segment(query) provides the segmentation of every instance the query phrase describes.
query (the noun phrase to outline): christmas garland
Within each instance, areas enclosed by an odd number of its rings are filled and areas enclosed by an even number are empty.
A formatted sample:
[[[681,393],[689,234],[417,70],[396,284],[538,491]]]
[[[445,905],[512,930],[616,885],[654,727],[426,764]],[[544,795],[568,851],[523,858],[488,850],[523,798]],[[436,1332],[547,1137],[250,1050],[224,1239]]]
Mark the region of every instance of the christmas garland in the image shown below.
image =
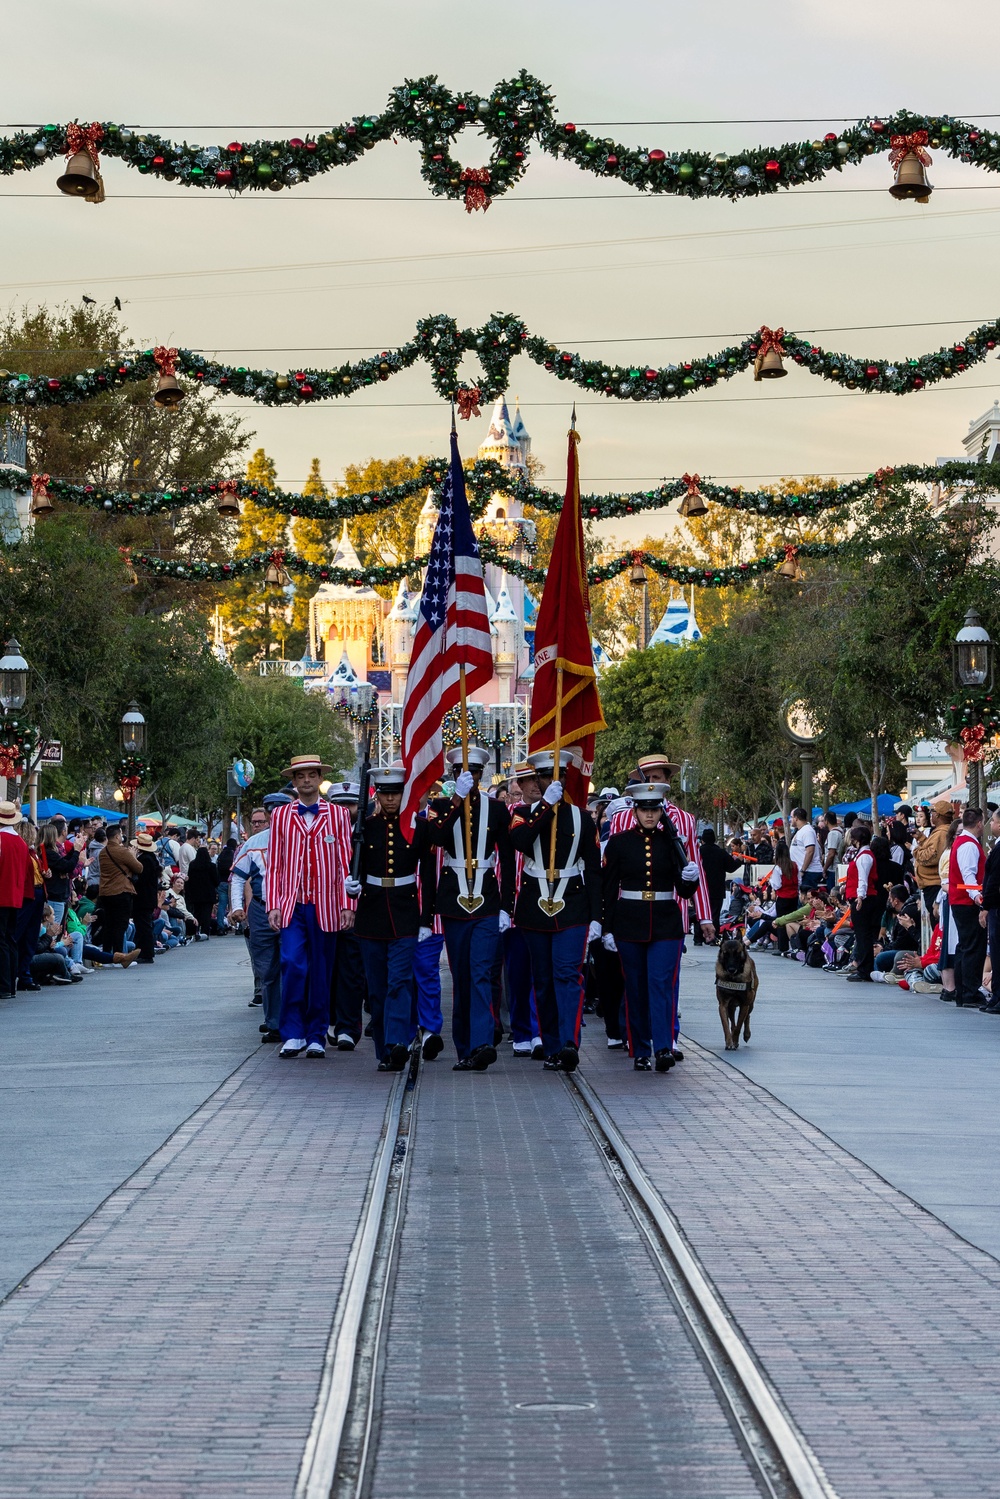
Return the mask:
[[[483,208],[515,185],[525,173],[531,144],[597,176],[623,182],[638,191],[694,197],[746,198],[817,181],[873,154],[889,151],[894,165],[907,151],[927,162],[926,145],[987,171],[1000,172],[1000,135],[947,115],[922,115],[901,111],[813,139],[728,153],[631,147],[556,118],[551,90],[522,69],[516,78],[499,82],[491,91],[452,93],[431,75],[395,87],[383,112],[356,116],[317,135],[202,147],[110,122],[50,124],[0,139],[0,174],[31,170],[66,155],[87,154],[93,164],[94,190],[84,194],[101,200],[99,157],[116,158],[142,174],[192,187],[243,191],[290,188],[358,160],[381,141],[405,139],[419,146],[422,176],[434,195],[464,201],[467,210]],[[484,135],[491,146],[486,166],[466,167],[451,152],[458,135],[470,128]]]
[[[890,479],[904,483],[973,484],[979,489],[1000,490],[1000,464],[955,460],[938,465],[906,464],[882,468],[866,476],[792,495],[778,495],[766,490],[716,484],[695,474],[666,480],[651,490],[609,495],[582,495],[581,508],[586,519],[613,519],[665,508],[678,499],[698,497],[730,509],[749,511],[775,518],[792,518],[842,508],[865,498],[883,493]],[[297,518],[328,520],[348,519],[383,511],[439,485],[446,469],[445,460],[431,459],[414,478],[374,491],[323,498],[275,489],[238,479],[215,480],[170,490],[134,491],[110,490],[44,476],[44,489],[49,497],[114,514],[145,515],[176,510],[230,496]],[[476,461],[465,473],[473,519],[481,519],[491,498],[500,493],[536,510],[558,515],[564,503],[563,496],[532,484],[520,475],[489,459]],[[0,464],[0,487],[17,490],[25,487],[24,470]]]
[[[390,585],[422,570],[430,560],[427,555],[396,564],[370,565],[354,570],[310,562],[300,554],[284,549],[276,549],[222,562],[167,559],[143,553],[127,553],[124,561],[157,577],[192,582],[223,582],[264,574],[271,586],[288,587],[293,573],[318,581],[355,587]],[[800,557],[824,558],[842,551],[848,543],[803,542],[786,544],[753,560],[724,567],[671,563],[643,550],[632,550],[588,569],[588,582],[594,585],[604,583],[637,565],[647,566],[662,578],[701,587],[731,587],[786,566],[791,568],[784,576],[798,576],[796,564]],[[548,571],[505,555],[486,538],[479,538],[481,558],[534,585],[543,587]]]
[[[0,405],[42,407],[71,405],[156,376],[186,376],[199,385],[254,400],[263,405],[304,404],[351,395],[424,360],[429,364],[434,389],[443,399],[456,401],[463,418],[480,414],[480,402],[495,399],[509,389],[511,358],[521,353],[559,379],[613,399],[662,401],[677,399],[714,386],[753,366],[756,378],[785,374],[781,361],[787,357],[808,372],[848,389],[904,395],[957,375],[981,361],[1000,343],[1000,318],[981,325],[960,341],[914,358],[896,360],[863,358],[829,351],[809,340],[765,325],[738,343],[714,354],[656,368],[639,361],[625,366],[587,358],[529,333],[520,317],[496,312],[481,327],[460,329],[452,317],[439,313],[419,320],[414,338],[398,348],[329,370],[303,369],[282,373],[220,363],[188,350],[160,347],[126,355],[74,375],[48,376],[0,370]],[[459,381],[459,365],[468,352],[479,357],[482,373],[472,385]]]
[[[116,781],[123,794],[125,802],[129,803],[144,783],[149,773],[149,762],[143,755],[136,753],[127,753],[120,758],[115,774]]]
[[[992,689],[966,690],[966,695],[949,705],[945,713],[946,728],[951,737],[959,737],[965,746],[968,731],[982,728],[985,733],[975,736],[981,741],[985,734],[991,736],[1000,733],[1000,703]]]
[[[4,714],[0,718],[0,777],[11,779],[23,774],[37,742],[38,731],[35,726]]]

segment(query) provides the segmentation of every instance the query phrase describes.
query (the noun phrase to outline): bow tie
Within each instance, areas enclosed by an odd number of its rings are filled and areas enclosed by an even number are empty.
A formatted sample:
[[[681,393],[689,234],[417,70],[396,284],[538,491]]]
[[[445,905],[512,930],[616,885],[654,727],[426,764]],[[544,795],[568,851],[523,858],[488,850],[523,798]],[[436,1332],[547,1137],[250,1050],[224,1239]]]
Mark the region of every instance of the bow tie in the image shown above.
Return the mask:
[[[303,815],[310,814],[317,814],[319,810],[319,803],[309,806],[299,803],[298,808],[299,813]]]

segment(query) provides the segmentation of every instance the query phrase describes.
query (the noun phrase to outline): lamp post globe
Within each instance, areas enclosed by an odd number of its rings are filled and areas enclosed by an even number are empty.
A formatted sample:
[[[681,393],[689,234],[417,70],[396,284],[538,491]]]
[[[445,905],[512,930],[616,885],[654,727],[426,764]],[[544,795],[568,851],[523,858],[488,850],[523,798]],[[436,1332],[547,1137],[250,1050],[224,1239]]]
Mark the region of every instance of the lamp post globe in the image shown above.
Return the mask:
[[[0,660],[0,702],[5,712],[16,711],[23,707],[27,697],[27,681],[30,668],[22,653],[18,641],[13,637],[6,642],[3,656]]]
[[[146,741],[146,722],[136,702],[132,699],[122,717],[120,725],[120,736],[121,748],[124,755],[138,755],[144,752]],[[128,817],[128,839],[130,844],[135,835],[136,827],[136,798],[134,790],[127,803]]]
[[[994,677],[994,645],[976,610],[970,607],[952,645],[953,665],[953,681],[956,689],[991,689]],[[969,806],[985,806],[985,777],[981,760],[966,757],[966,781]]]

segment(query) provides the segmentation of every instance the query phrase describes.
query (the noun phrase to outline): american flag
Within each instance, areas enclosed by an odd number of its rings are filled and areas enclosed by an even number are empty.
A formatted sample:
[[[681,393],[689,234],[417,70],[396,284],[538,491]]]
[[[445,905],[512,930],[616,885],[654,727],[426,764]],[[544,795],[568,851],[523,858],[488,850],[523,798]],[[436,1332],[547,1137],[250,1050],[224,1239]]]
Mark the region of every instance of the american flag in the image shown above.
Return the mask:
[[[429,557],[405,691],[401,732],[402,756],[407,778],[400,816],[405,837],[412,840],[419,802],[442,772],[444,715],[460,701],[460,667],[464,665],[467,694],[490,681],[494,668],[482,565],[470,518],[463,470],[453,429],[449,470],[442,488],[440,509]]]

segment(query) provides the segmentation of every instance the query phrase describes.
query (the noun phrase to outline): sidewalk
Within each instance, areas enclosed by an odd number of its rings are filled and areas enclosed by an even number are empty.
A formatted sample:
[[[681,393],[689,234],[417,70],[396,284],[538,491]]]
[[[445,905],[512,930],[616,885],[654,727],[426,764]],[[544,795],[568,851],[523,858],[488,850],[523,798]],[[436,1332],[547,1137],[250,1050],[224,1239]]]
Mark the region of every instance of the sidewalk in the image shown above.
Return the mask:
[[[764,954],[756,955],[760,984],[749,1046],[726,1054],[712,985],[716,950],[690,947],[682,965],[682,1030],[747,1077],[752,1079],[973,1243],[1000,1259],[1000,1109],[996,1106],[1000,1062],[1000,1018],[946,1004],[933,995],[911,994],[895,986],[849,984],[843,979]]]
[[[49,987],[0,1003],[0,1178],[4,1183],[5,1208],[0,1220],[0,1296],[4,1295],[87,1217],[259,1045],[259,1009],[247,1009],[252,983],[245,944],[235,937],[197,944],[157,959],[153,968],[108,969],[69,987]]]

